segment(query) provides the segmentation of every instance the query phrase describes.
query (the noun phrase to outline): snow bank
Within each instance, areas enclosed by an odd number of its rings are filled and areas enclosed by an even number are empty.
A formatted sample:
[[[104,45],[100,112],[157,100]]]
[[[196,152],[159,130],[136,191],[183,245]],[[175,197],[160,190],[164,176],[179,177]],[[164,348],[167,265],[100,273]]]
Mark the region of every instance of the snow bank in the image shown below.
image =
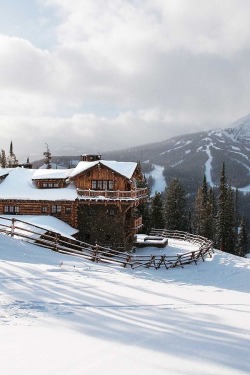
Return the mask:
[[[1,371],[4,375],[55,375],[98,375],[127,375],[150,374],[159,375],[212,375],[216,374],[239,375],[247,375],[250,371],[249,357],[250,353],[249,342],[250,328],[249,324],[250,260],[216,251],[213,259],[209,259],[196,265],[190,265],[182,269],[141,269],[133,270],[98,264],[63,255],[0,235],[0,315],[1,333],[0,337]],[[182,244],[173,242],[172,245],[178,252]]]

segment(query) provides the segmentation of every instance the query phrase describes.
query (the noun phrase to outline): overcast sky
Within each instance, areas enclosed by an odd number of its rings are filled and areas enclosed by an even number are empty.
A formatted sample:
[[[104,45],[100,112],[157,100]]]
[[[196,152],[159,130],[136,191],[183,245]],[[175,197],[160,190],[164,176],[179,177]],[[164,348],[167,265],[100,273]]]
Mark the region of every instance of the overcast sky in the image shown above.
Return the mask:
[[[9,0],[0,2],[0,147],[8,151],[11,139],[18,158],[22,161],[29,155],[33,160],[41,157],[47,142],[54,156],[64,152],[72,153],[69,148],[76,147],[81,152],[112,150],[166,139],[176,135],[222,127],[250,113],[250,0],[48,0]]]

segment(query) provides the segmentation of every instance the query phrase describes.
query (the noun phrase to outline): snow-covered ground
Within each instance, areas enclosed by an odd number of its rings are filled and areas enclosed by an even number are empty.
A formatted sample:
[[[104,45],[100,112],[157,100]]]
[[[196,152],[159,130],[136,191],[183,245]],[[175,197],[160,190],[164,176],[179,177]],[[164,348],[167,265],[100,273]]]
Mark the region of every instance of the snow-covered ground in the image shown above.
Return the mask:
[[[244,259],[216,251],[214,257],[198,264],[169,270],[140,269],[134,270],[92,263],[56,253],[5,236],[0,234],[0,351],[1,355],[0,370],[3,375],[100,375],[137,375],[141,374],[170,375],[205,375],[212,374],[241,375],[250,373],[250,296],[250,259]],[[177,253],[183,244],[171,242]],[[185,248],[190,249],[192,245],[184,243]]]

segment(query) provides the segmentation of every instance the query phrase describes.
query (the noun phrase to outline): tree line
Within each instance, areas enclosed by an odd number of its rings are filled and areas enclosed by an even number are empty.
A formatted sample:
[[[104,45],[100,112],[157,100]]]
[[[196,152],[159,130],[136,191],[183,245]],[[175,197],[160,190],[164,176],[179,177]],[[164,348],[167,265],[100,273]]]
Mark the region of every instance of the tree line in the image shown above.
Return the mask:
[[[238,208],[238,191],[232,188],[230,181],[228,182],[225,171],[225,164],[223,163],[221,171],[220,184],[218,189],[211,188],[204,177],[200,187],[199,187],[192,205],[190,205],[188,197],[183,186],[178,178],[174,178],[170,182],[164,193],[157,193],[151,198],[150,202],[145,203],[141,208],[141,213],[143,217],[144,226],[143,233],[149,233],[151,228],[165,228],[171,230],[185,231],[205,237],[213,241],[216,248],[226,252],[241,256],[245,256],[248,251],[248,233],[245,219],[243,216],[239,217]]]

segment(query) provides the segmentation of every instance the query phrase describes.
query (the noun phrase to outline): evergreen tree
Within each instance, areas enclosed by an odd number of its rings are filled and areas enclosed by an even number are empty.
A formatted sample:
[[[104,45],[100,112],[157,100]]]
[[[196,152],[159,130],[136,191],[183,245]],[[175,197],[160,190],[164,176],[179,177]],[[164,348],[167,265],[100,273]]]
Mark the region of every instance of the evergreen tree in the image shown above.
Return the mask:
[[[216,201],[213,188],[209,188],[208,192],[207,203],[207,207],[206,222],[205,227],[206,225],[206,230],[203,236],[213,241],[215,241],[216,237],[216,214],[217,212]]]
[[[14,152],[13,151],[13,145],[12,140],[10,144],[9,156],[7,158],[6,162],[6,166],[10,168],[14,168],[18,166],[18,161]]]
[[[195,201],[195,209],[194,228],[194,232],[197,234],[212,240],[214,240],[214,230],[215,228],[214,223],[216,210],[214,194],[212,188],[208,188],[206,178],[204,175],[202,186],[198,189]]]
[[[44,153],[44,161],[46,168],[47,169],[51,169],[51,154],[47,144],[46,145],[47,149]]]
[[[5,151],[2,149],[0,155],[0,165],[2,168],[6,168],[7,164],[6,155]]]
[[[236,250],[237,248],[236,254],[240,256],[244,256],[247,254],[248,250],[248,237],[245,222],[243,216],[240,224],[238,237],[237,246]]]
[[[143,227],[141,231],[141,233],[149,234],[151,229],[151,222],[150,211],[149,202],[147,199],[147,201],[143,203],[138,206],[138,210],[140,213],[142,217]],[[139,188],[143,188],[147,187],[149,190],[148,184],[148,180],[145,175],[144,176],[143,180],[139,181],[138,180],[137,187]]]
[[[236,238],[235,229],[235,208],[234,193],[231,187],[227,185],[227,181],[225,173],[225,163],[223,163],[220,180],[220,185],[219,189],[220,191],[218,201],[217,233],[216,235],[217,239],[217,246],[223,251],[234,253],[235,251],[235,242]]]
[[[178,179],[172,179],[170,183],[166,190],[165,201],[165,216],[166,228],[170,230],[188,231],[188,224],[186,195],[183,187]]]
[[[160,229],[165,228],[165,224],[163,208],[163,202],[161,193],[156,192],[153,198],[152,198],[150,214],[150,219],[151,217],[150,224],[151,228],[155,228]]]
[[[227,210],[226,214],[227,230],[226,247],[226,251],[230,253],[235,254],[236,250],[236,238],[237,236],[236,231],[236,227],[235,206],[235,194],[230,182],[229,187],[228,185],[227,193],[226,210]]]

